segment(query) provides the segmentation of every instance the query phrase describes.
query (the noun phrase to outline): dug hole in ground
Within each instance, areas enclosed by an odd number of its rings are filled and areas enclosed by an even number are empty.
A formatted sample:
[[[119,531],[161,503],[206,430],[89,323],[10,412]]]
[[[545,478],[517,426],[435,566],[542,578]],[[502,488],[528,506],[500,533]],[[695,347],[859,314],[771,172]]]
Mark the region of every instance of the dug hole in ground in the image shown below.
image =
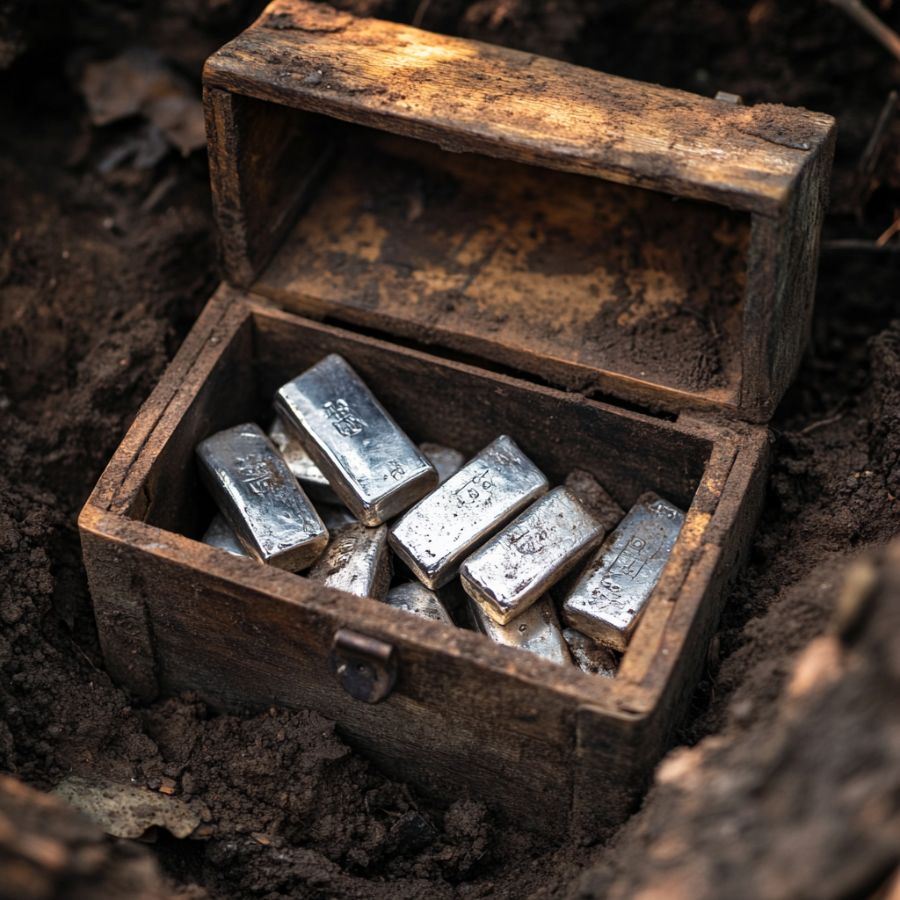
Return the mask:
[[[253,717],[215,716],[190,695],[136,708],[103,672],[81,560],[75,517],[103,466],[218,281],[198,91],[202,60],[250,21],[259,5],[223,0],[120,5],[84,0],[40,13],[30,4],[0,3],[0,525],[0,767],[0,890],[10,896],[255,897],[889,897],[900,890],[900,549],[889,541],[900,529],[900,331],[898,237],[891,232],[900,204],[900,122],[888,103],[900,66],[892,54],[830,2],[586,2],[347,0],[340,7],[524,49],[627,76],[711,95],[723,89],[753,102],[782,102],[832,113],[839,121],[839,140],[824,239],[812,341],[798,378],[773,421],[775,464],[749,564],[733,589],[677,747],[663,760],[642,806],[622,828],[587,847],[556,846],[498,824],[476,798],[460,798],[440,810],[383,776],[337,738],[332,723],[317,714],[274,709]],[[67,804],[98,782],[118,786],[84,818]],[[884,22],[897,28],[898,9],[890,2],[871,5]]]

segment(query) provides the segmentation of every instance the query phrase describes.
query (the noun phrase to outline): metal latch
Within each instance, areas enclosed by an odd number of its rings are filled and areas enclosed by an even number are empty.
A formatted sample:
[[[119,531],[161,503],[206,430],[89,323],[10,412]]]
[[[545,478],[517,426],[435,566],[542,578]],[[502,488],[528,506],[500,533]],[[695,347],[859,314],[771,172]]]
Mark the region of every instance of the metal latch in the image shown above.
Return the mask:
[[[387,698],[391,692],[396,680],[397,669],[395,648],[389,643],[346,629],[340,629],[335,635],[332,647],[331,666],[345,691],[355,699],[369,703],[377,703]]]

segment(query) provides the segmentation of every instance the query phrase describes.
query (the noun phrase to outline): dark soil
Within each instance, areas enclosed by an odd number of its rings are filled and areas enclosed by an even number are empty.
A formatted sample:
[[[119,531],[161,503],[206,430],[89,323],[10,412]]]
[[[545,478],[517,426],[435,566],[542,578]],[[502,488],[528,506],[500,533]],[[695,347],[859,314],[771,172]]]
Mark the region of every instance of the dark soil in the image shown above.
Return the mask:
[[[0,769],[44,790],[73,773],[162,788],[205,805],[209,821],[200,841],[161,837],[152,849],[171,893],[233,897],[702,897],[837,897],[877,895],[900,863],[900,584],[900,554],[882,548],[900,528],[900,324],[897,239],[878,251],[872,245],[900,208],[899,122],[893,121],[870,184],[858,178],[858,162],[900,68],[884,50],[827,3],[590,0],[586,2],[348,0],[342,7],[408,20],[419,10],[427,26],[562,57],[609,71],[711,94],[720,89],[742,94],[747,102],[788,102],[833,113],[841,123],[831,215],[827,222],[812,348],[774,423],[776,462],[749,566],[731,592],[713,655],[676,749],[662,764],[644,806],[613,839],[590,848],[557,847],[497,824],[475,798],[432,808],[404,786],[388,781],[336,737],[331,723],[314,713],[274,710],[252,717],[214,716],[191,696],[135,708],[102,671],[74,520],[96,477],[217,282],[205,159],[156,150],[160,139],[140,114],[100,127],[92,125],[77,86],[85,64],[135,45],[154,49],[196,88],[203,58],[249,19],[252,5],[224,0],[119,4],[82,0],[56,5],[0,3],[0,314],[0,560]],[[70,852],[55,857],[66,872],[96,835],[73,828],[54,833]],[[0,822],[33,821],[27,793],[0,809]],[[898,26],[898,11],[887,1],[870,4]],[[127,852],[110,854],[110,866],[134,862]],[[0,830],[1,869],[11,832]],[[859,563],[843,589],[848,562],[859,555]]]

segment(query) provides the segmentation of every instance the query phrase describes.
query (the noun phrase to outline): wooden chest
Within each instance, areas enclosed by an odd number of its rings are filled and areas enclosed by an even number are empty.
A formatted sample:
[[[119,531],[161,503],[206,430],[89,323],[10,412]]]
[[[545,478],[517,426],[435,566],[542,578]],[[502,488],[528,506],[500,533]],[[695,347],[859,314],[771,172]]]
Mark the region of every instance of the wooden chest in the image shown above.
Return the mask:
[[[776,106],[744,107],[614,77],[514,51],[342,13],[300,0],[281,0],[208,61],[204,76],[212,182],[225,278],[104,471],[80,518],[84,555],[107,665],[113,677],[141,699],[193,688],[218,708],[311,707],[338,721],[343,734],[391,773],[441,797],[469,794],[535,829],[589,835],[627,815],[668,740],[700,671],[726,586],[748,546],[764,492],[769,416],[795,373],[808,328],[834,126],[830,117]],[[492,643],[479,634],[420,619],[206,546],[198,540],[212,513],[193,461],[194,445],[217,430],[254,418],[266,425],[275,388],[332,351],[344,355],[412,437],[475,452],[501,432],[509,433],[555,483],[575,467],[592,471],[624,507],[651,489],[687,510],[685,526],[614,680],[595,677]],[[348,652],[397,678],[386,700],[371,704],[334,674],[334,657]]]

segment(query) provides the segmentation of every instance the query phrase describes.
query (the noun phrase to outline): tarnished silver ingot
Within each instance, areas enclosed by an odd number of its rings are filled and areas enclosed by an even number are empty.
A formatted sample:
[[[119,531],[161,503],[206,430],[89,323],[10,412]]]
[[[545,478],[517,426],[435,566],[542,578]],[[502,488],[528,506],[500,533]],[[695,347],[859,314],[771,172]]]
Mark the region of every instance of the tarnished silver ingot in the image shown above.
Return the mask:
[[[293,473],[310,498],[318,502],[334,505],[340,504],[340,500],[329,484],[326,478],[305,449],[298,438],[278,414],[269,431],[269,437],[284,458]],[[438,476],[438,485],[442,484],[462,467],[466,459],[460,451],[434,443],[425,442],[418,447],[435,469]]]
[[[549,596],[544,596],[532,605],[523,613],[506,624],[497,623],[470,597],[469,604],[471,615],[478,629],[496,643],[531,652],[557,664],[571,664],[571,658],[567,644],[564,639],[552,601]]]
[[[620,651],[624,651],[670,555],[682,527],[684,515],[681,510],[654,494],[649,493],[642,496],[607,540],[579,578],[563,603],[562,615],[565,622],[597,641]]]
[[[217,511],[202,538],[202,542],[237,556],[248,557],[250,556],[241,544],[232,528],[221,512]]]
[[[567,488],[558,487],[543,496],[460,566],[460,577],[464,589],[494,621],[504,625],[520,615],[571,569],[602,539],[605,530],[596,518]]]
[[[454,625],[453,620],[440,598],[434,592],[417,582],[410,582],[395,587],[389,590],[385,601],[389,606],[429,619],[447,624]]]
[[[419,447],[438,472],[439,484],[443,482],[461,468],[465,458],[459,451],[431,443],[423,443]],[[336,494],[328,486],[327,493],[323,492],[316,496],[325,499],[317,499],[317,510],[326,526],[331,531],[344,525],[358,523],[358,519],[342,504]],[[308,470],[310,479],[319,481],[327,485],[326,480],[297,440],[291,437],[292,446],[299,448],[312,468]],[[298,477],[303,486],[303,481]]]
[[[438,476],[438,485],[441,485],[460,470],[465,462],[465,457],[460,451],[434,443],[425,442],[420,445],[420,449],[435,469]]]
[[[201,475],[211,495],[247,551],[260,561],[291,571],[297,571],[309,565],[321,554],[328,542],[328,532],[311,503],[280,455],[261,429],[253,423],[246,423],[217,433],[201,442],[196,449]]]
[[[573,659],[580,669],[586,673],[614,679],[618,668],[618,660],[614,653],[611,649],[596,642],[588,636],[570,627],[565,627],[563,631],[563,636],[569,648]]]
[[[363,524],[375,526],[408,508],[437,485],[437,473],[424,455],[407,436],[346,361],[336,354],[331,354],[277,391],[275,401],[276,409],[297,432],[306,449],[340,499]]]
[[[460,562],[531,502],[546,492],[548,485],[547,479],[508,436],[502,435],[486,447],[441,486],[408,511],[392,528],[389,539],[393,549],[423,583],[434,590],[445,584],[457,573]]]
[[[310,498],[318,502],[334,504],[341,502],[329,484],[326,478],[305,449],[298,438],[285,423],[280,416],[276,416],[269,432],[269,437],[281,454],[291,471]]]
[[[308,573],[308,577],[329,587],[341,590],[360,596],[381,599],[386,595],[391,577],[390,553],[387,543],[387,526],[370,528],[358,523],[341,526],[332,532],[330,541],[325,551]]]

